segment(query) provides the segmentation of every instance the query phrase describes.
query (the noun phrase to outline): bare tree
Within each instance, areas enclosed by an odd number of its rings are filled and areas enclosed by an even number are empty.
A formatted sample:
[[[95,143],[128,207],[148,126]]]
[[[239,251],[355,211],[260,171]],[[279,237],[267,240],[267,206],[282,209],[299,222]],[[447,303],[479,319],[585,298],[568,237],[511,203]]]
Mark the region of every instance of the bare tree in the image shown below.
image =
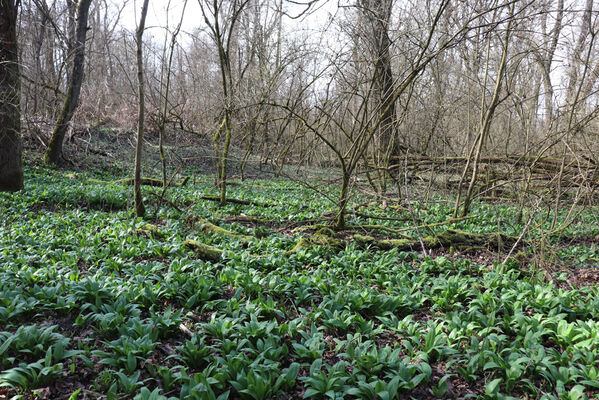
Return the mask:
[[[376,169],[379,173],[378,194],[383,195],[386,190],[386,172],[391,158],[397,159],[399,155],[398,148],[398,140],[396,136],[396,102],[392,100],[394,88],[394,79],[391,62],[391,40],[389,34],[393,4],[393,0],[359,0],[357,6],[366,26],[365,31],[362,35],[366,42],[366,46],[370,53],[370,62],[374,65],[372,78],[374,82],[373,89],[373,107],[380,115],[381,121],[374,138],[374,149],[373,156],[375,164],[384,168]]]
[[[161,74],[161,79],[160,86],[164,88],[163,99],[163,106],[161,115],[159,119],[159,151],[162,169],[163,191],[161,196],[165,195],[168,185],[167,179],[166,160],[164,149],[164,143],[166,131],[166,125],[169,119],[169,112],[170,104],[169,97],[171,86],[173,59],[177,43],[177,37],[180,33],[187,4],[187,0],[184,0],[183,6],[179,22],[171,35],[170,45],[168,47],[168,59],[163,61],[164,68]],[[165,47],[163,57],[166,58],[167,47],[165,42]],[[167,10],[167,14],[169,11],[170,1]],[[168,20],[167,22],[167,32],[168,30]]]
[[[16,191],[23,188],[22,150],[21,138],[20,91],[20,81],[16,31],[19,0],[1,0],[0,5],[0,191]]]
[[[214,143],[218,161],[217,172],[217,182],[220,188],[220,201],[223,206],[226,202],[227,178],[227,167],[232,135],[233,123],[232,119],[234,92],[235,87],[232,64],[232,52],[234,32],[237,23],[249,0],[198,0],[205,21],[209,28],[212,39],[217,48],[221,80],[223,101],[223,115],[222,120],[214,135]]]
[[[137,130],[135,158],[134,177],[134,198],[136,215],[139,217],[145,217],[145,208],[141,191],[141,176],[143,149],[144,131],[145,103],[143,61],[143,36],[145,28],[145,24],[149,0],[144,0],[142,7],[139,23],[136,30],[136,54],[137,76],[138,100],[138,111]]]

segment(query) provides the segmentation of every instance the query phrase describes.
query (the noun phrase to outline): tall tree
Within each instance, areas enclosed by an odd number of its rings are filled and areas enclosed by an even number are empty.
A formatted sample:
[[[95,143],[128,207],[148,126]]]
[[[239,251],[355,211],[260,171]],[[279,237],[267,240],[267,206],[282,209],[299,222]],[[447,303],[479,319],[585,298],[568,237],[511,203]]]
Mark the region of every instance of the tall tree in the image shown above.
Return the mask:
[[[232,40],[235,28],[240,16],[248,4],[250,0],[198,0],[205,21],[209,28],[213,40],[217,48],[222,86],[223,104],[223,116],[222,121],[214,136],[214,143],[218,162],[217,171],[218,184],[220,188],[220,202],[223,206],[226,202],[227,176],[227,165],[233,127],[232,116],[233,112],[234,86],[231,61]],[[221,134],[224,130],[223,142],[221,147]]]
[[[0,0],[0,191],[16,191],[23,188],[22,149],[20,134],[20,81],[16,29],[19,0]]]
[[[61,112],[57,120],[49,143],[43,158],[44,162],[50,164],[58,164],[62,153],[63,144],[67,129],[78,103],[79,96],[84,73],[85,46],[88,16],[91,0],[81,0],[77,5],[77,23],[75,37],[75,43],[71,46],[73,57],[71,73],[69,77],[68,88]]]
[[[136,50],[137,72],[138,106],[137,137],[134,176],[134,196],[136,215],[142,218],[145,214],[145,208],[141,191],[141,167],[143,151],[144,122],[145,114],[145,101],[143,65],[143,35],[145,28],[145,24],[149,0],[144,0],[141,13],[139,24],[136,31]]]
[[[365,23],[365,39],[370,52],[371,62],[374,66],[372,78],[374,83],[373,90],[374,110],[380,115],[381,121],[374,138],[375,150],[375,159],[376,165],[387,168],[391,158],[398,156],[397,149],[397,139],[395,135],[395,124],[396,104],[392,97],[394,89],[394,78],[391,64],[389,27],[391,19],[393,0],[358,0],[358,7]],[[385,194],[385,175],[380,177],[380,194]]]
[[[562,24],[564,13],[564,0],[558,0],[557,5],[557,13],[552,31],[547,33],[546,22],[550,11],[544,11],[542,14],[542,25],[544,36],[542,46],[538,51],[534,53],[542,74],[544,89],[543,97],[545,102],[545,116],[546,126],[553,121],[553,112],[554,90],[551,75],[552,67],[559,40],[563,25]],[[554,5],[550,1],[549,5]]]

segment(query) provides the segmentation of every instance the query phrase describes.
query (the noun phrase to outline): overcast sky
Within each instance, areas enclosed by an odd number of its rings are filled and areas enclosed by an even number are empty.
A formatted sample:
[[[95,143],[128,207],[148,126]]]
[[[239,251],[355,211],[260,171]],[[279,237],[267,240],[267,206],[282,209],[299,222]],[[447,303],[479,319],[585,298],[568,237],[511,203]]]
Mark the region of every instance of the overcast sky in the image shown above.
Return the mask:
[[[169,0],[150,0],[146,25],[150,34],[155,36],[163,35],[163,29],[167,24],[172,28],[176,26],[180,20],[183,9],[184,0],[170,0],[170,11],[167,15]],[[320,30],[326,23],[331,15],[337,11],[337,0],[319,0],[311,9],[310,13],[300,19],[284,18],[284,23],[291,31],[302,30]],[[191,32],[196,28],[205,26],[198,2],[198,0],[188,0],[183,18],[182,32]],[[127,29],[134,30],[141,10],[142,0],[129,0],[123,11],[122,23]],[[298,15],[305,7],[284,2],[284,7],[290,15]],[[123,2],[116,0],[110,0],[116,5]],[[300,2],[305,0],[293,1]]]

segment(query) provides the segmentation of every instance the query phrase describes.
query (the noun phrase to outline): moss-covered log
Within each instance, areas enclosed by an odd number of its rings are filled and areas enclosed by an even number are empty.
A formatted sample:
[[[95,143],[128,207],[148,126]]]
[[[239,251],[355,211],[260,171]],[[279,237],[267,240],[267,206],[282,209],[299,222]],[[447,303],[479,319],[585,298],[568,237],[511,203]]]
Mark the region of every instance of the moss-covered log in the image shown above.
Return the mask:
[[[297,253],[297,251],[301,249],[310,248],[314,244],[309,240],[301,237],[294,247],[290,250],[283,253],[285,256],[289,256],[293,254]]]
[[[153,224],[145,224],[142,228],[136,229],[136,232],[141,235],[143,235],[149,237],[163,238],[164,236],[163,232],[155,225]]]
[[[316,224],[312,225],[301,225],[291,230],[292,233],[299,233],[309,231],[318,231],[322,229],[330,229],[329,225],[325,224]]]
[[[467,250],[477,248],[483,248],[491,250],[507,250],[513,246],[516,242],[518,238],[497,232],[491,233],[471,233],[452,229],[448,229],[439,233],[422,237],[422,242],[427,249],[432,249],[444,247],[451,247],[462,250]],[[360,244],[373,246],[382,249],[391,249],[396,248],[403,251],[418,250],[422,249],[422,244],[418,238],[408,239],[386,239],[378,240],[371,236],[359,235],[355,234],[352,239]]]
[[[198,256],[200,258],[207,261],[216,262],[220,261],[221,258],[224,253],[224,250],[202,243],[198,241],[188,239],[183,242],[183,246],[195,252]]]
[[[205,219],[198,217],[194,218],[200,229],[202,231],[206,233],[219,235],[231,237],[236,239],[240,239],[244,241],[249,241],[253,239],[253,236],[242,234],[225,229],[216,225]]]
[[[323,227],[325,228],[321,228],[313,234],[310,239],[311,242],[317,245],[324,245],[335,248],[340,248],[343,244],[342,240],[336,238],[333,230],[329,228]]]

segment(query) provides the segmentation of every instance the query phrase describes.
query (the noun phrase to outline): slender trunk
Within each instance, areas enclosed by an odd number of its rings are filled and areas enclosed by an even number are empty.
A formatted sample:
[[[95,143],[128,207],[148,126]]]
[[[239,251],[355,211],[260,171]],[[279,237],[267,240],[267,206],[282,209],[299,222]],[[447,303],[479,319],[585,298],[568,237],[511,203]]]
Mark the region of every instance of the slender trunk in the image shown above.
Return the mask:
[[[226,205],[227,178],[227,170],[228,156],[231,139],[231,121],[230,112],[228,109],[224,112],[226,113],[225,120],[225,137],[221,156],[220,173],[220,205]]]
[[[345,227],[345,216],[347,204],[349,201],[349,189],[351,176],[352,174],[346,171],[343,172],[342,186],[340,194],[338,211],[334,221],[334,225],[335,229],[339,230],[343,230]]]
[[[163,111],[159,132],[159,153],[161,162],[163,187],[161,198],[165,196],[168,186],[167,178],[166,161],[164,150],[164,139],[166,127],[166,122],[168,118],[169,90],[170,92],[171,73],[173,57],[178,35],[181,27],[185,10],[187,4],[187,0],[185,0],[180,22],[173,33],[171,40],[169,52],[168,65],[166,71],[166,78],[164,98]]]
[[[491,101],[483,117],[480,122],[480,129],[479,138],[473,165],[473,170],[465,198],[461,216],[463,217],[467,215],[472,199],[474,187],[477,179],[480,158],[485,140],[489,133],[494,114],[499,102],[499,96],[507,62],[508,49],[512,20],[511,18],[507,25],[503,43],[503,49],[501,59],[494,89]],[[515,3],[512,3],[510,13],[513,17],[514,11]],[[459,204],[456,203],[455,215]],[[483,89],[483,100],[484,98],[484,87]]]
[[[226,203],[227,177],[227,170],[228,154],[230,145],[232,130],[231,114],[232,100],[232,77],[229,57],[229,53],[225,49],[222,43],[218,40],[219,56],[223,94],[225,102],[224,119],[224,125],[225,135],[222,150],[218,152],[218,144],[216,147],[218,160],[219,162],[217,167],[218,173],[218,185],[220,189],[220,204],[224,206]]]
[[[61,112],[57,120],[49,143],[43,158],[44,163],[51,164],[58,164],[62,153],[64,139],[68,127],[78,103],[79,96],[84,73],[85,44],[87,27],[88,14],[91,0],[81,0],[78,5],[77,16],[76,39],[73,49],[74,56],[72,66],[72,70],[68,85],[67,94],[62,107]]]
[[[38,110],[39,93],[37,89],[39,86],[41,71],[41,58],[42,48],[44,40],[45,35],[46,27],[48,20],[47,16],[42,12],[40,12],[40,24],[39,33],[35,40],[34,46],[35,70],[34,80],[33,101],[33,107],[32,114],[36,114]]]
[[[566,100],[569,106],[573,106],[575,103],[574,98],[577,93],[577,86],[579,82],[580,67],[585,64],[581,57],[584,52],[585,45],[587,38],[591,32],[593,5],[593,0],[586,0],[585,5],[584,12],[582,16],[581,25],[577,41],[572,56],[570,68],[568,72],[568,85],[566,93]]]
[[[221,126],[222,128],[224,123],[225,135],[222,151],[218,152],[218,142],[220,139],[220,134],[219,130],[214,136],[215,148],[217,158],[217,173],[218,183],[220,190],[220,202],[222,206],[226,203],[227,167],[228,157],[228,153],[231,141],[232,129],[232,120],[233,93],[234,86],[232,73],[230,52],[231,52],[235,26],[240,16],[245,8],[248,4],[250,0],[244,0],[232,2],[229,15],[223,20],[221,20],[222,2],[204,0],[198,2],[204,19],[210,30],[218,51],[220,73],[223,93],[224,109],[224,120]]]
[[[18,52],[16,32],[18,1],[12,0],[1,0],[0,5],[0,191],[17,191],[23,189],[22,147],[20,133],[20,80],[18,58]]]
[[[550,74],[553,62],[554,55],[559,41],[559,37],[562,29],[562,23],[564,12],[564,0],[558,0],[557,9],[557,13],[553,30],[550,44],[546,51],[545,58],[542,63],[543,84],[545,91],[544,96],[545,100],[546,126],[550,124],[553,118],[553,102],[554,92]]]
[[[134,196],[136,215],[143,218],[145,214],[145,208],[141,191],[141,176],[143,148],[144,124],[145,110],[144,87],[143,60],[143,35],[145,28],[145,23],[148,7],[149,0],[144,0],[141,13],[139,25],[136,31],[136,50],[137,72],[138,98],[138,116],[137,133],[136,150],[134,174]]]

